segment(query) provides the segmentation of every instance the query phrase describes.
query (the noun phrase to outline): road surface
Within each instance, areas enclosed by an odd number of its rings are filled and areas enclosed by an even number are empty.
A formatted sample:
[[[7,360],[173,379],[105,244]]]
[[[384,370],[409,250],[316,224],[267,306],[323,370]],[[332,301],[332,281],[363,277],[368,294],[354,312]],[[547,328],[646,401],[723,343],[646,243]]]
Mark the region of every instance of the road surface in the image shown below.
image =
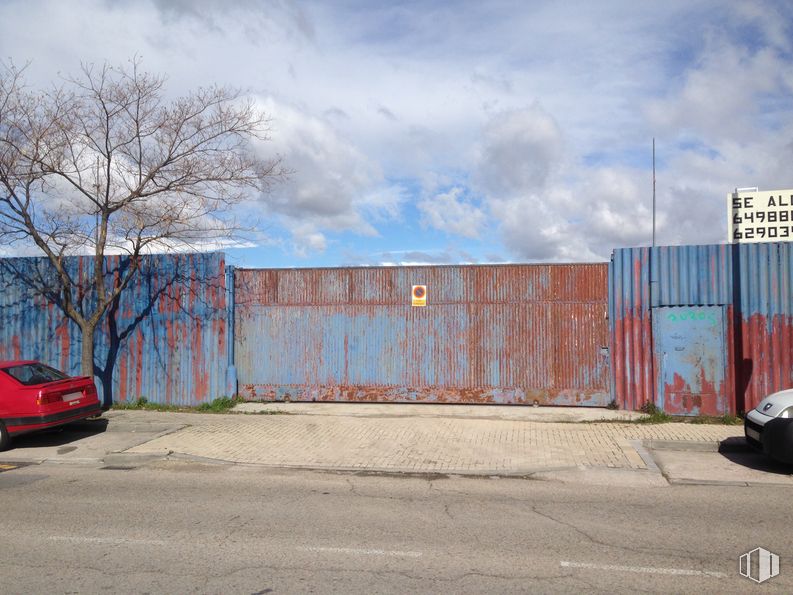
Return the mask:
[[[281,470],[188,461],[161,461],[133,470],[83,465],[33,465],[0,472],[0,504],[2,508],[0,573],[3,593],[323,593],[668,592],[793,592],[793,533],[790,521],[791,490],[784,487],[671,486],[646,488],[565,484],[525,479],[356,475],[343,473]],[[739,555],[760,546],[781,556],[781,574],[759,587],[737,573]]]

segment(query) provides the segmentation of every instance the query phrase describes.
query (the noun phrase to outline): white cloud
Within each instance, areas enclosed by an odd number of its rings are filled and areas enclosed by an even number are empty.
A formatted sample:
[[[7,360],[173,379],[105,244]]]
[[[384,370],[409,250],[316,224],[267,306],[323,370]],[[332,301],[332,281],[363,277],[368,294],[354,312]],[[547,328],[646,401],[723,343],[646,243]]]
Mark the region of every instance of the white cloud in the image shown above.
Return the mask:
[[[292,235],[292,249],[295,255],[299,257],[304,258],[312,254],[323,253],[327,247],[327,239],[323,233],[318,230],[312,223],[301,223],[290,226],[290,231]]]
[[[601,258],[606,258],[613,247],[646,245],[652,242],[652,177],[645,171],[627,168],[600,168],[578,184],[568,212],[570,219],[575,222],[574,229],[579,242],[584,243],[591,252]],[[666,222],[665,215],[661,214],[657,216],[657,228],[662,228]]]
[[[477,190],[481,192],[489,211],[498,223],[504,243],[521,258],[536,260],[564,258],[568,235],[563,206],[568,199],[564,189],[557,187],[556,182],[563,163],[563,142],[561,132],[555,119],[536,102],[529,107],[495,114],[483,128],[482,135],[475,153],[474,178]]]
[[[28,243],[17,242],[13,244],[0,245],[0,258],[19,257],[39,257],[44,256],[40,248],[34,244]]]
[[[368,193],[364,193],[358,198],[353,201],[354,207],[360,212],[365,215],[367,219],[374,222],[393,221],[401,220],[402,212],[402,208],[408,199],[408,191],[397,183],[392,185],[382,186],[374,189]]]
[[[677,134],[681,132],[701,135],[714,142],[730,139],[748,138],[758,133],[758,120],[772,115],[775,108],[763,100],[779,93],[789,94],[792,89],[782,76],[788,69],[776,51],[766,48],[756,51],[736,45],[728,39],[720,38],[711,40],[704,52],[698,65],[686,73],[683,86],[664,98],[652,101],[648,105],[649,122],[658,130]],[[788,111],[791,106],[784,106],[783,110]]]
[[[536,102],[529,108],[498,113],[486,124],[477,157],[477,170],[476,179],[483,192],[500,198],[543,189],[554,169],[560,166],[562,151],[562,134],[555,120]]]
[[[457,187],[418,202],[417,206],[422,215],[422,223],[438,230],[472,239],[479,237],[487,219],[484,212],[464,197],[462,188]]]
[[[444,249],[428,251],[426,250],[404,250],[385,252],[379,255],[379,259],[375,263],[381,266],[425,266],[449,264],[477,264],[478,260],[470,254],[463,250],[459,250],[452,247],[448,247]]]
[[[330,122],[322,118],[313,116],[294,106],[289,106],[270,98],[263,102],[263,108],[273,119],[272,140],[262,147],[262,151],[274,151],[282,156],[284,166],[292,172],[285,183],[277,185],[272,193],[259,198],[269,213],[279,217],[286,228],[297,234],[294,239],[300,254],[324,251],[327,245],[323,235],[315,230],[322,229],[335,232],[347,231],[366,236],[378,235],[370,220],[380,221],[398,218],[404,198],[402,188],[387,184],[377,163],[363,155],[350,140]],[[311,233],[304,232],[310,227]]]
[[[33,82],[48,82],[59,72],[73,72],[81,61],[120,62],[138,52],[147,69],[169,74],[169,93],[178,94],[205,83],[233,84],[252,90],[275,118],[273,138],[262,150],[280,153],[295,172],[291,181],[261,202],[262,217],[292,237],[284,242],[306,256],[337,249],[336,234],[346,234],[361,243],[394,224],[409,238],[414,208],[425,225],[459,238],[487,240],[481,251],[521,259],[573,260],[606,258],[612,247],[650,242],[650,141],[658,138],[658,230],[660,243],[720,241],[725,237],[724,195],[732,186],[793,187],[793,122],[792,9],[784,3],[758,1],[636,4],[627,0],[572,4],[547,1],[518,4],[466,2],[456,4],[352,3],[291,3],[242,0],[233,3],[87,0],[74,3],[11,0],[0,5],[0,35],[19,63],[32,58]],[[483,228],[499,231],[484,239]],[[360,255],[372,252],[355,245]]]
[[[566,248],[574,238],[569,230],[570,226],[555,209],[554,201],[561,194],[557,191],[548,191],[543,193],[527,190],[525,194],[517,195],[502,199],[492,198],[489,201],[491,211],[496,220],[500,222],[500,231],[505,245],[521,259],[532,261],[549,260],[578,260],[568,256]]]

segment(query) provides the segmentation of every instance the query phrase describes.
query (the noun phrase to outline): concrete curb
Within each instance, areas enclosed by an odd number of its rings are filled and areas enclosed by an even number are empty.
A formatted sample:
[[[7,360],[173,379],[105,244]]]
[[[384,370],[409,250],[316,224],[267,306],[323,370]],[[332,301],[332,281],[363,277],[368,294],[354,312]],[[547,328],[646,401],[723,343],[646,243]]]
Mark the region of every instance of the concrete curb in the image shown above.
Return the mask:
[[[629,442],[639,455],[646,466],[648,471],[660,474],[662,474],[652,455],[641,440],[630,440]]]
[[[459,478],[480,479],[504,479],[596,485],[613,485],[626,482],[635,487],[663,487],[647,482],[656,477],[667,487],[667,481],[657,469],[629,469],[606,467],[593,467],[574,465],[546,467],[529,467],[512,471],[455,469],[441,470],[417,470],[413,468],[342,466],[325,466],[313,464],[296,465],[242,462],[198,456],[172,451],[153,454],[118,453],[105,459],[106,468],[124,471],[157,462],[190,463],[222,467],[235,467],[265,470],[275,472],[307,472],[344,475],[393,477],[434,480]]]
[[[435,476],[476,477],[481,478],[494,477],[520,479],[538,479],[535,475],[550,472],[581,471],[580,466],[529,467],[512,471],[486,470],[474,470],[457,468],[440,470],[420,470],[410,467],[374,467],[308,464],[278,464],[254,462],[242,462],[187,454],[174,451],[159,453],[113,453],[122,456],[110,463],[105,459],[106,464],[119,465],[135,465],[137,459],[139,465],[158,460],[172,460],[266,469],[277,469],[298,471],[312,471],[330,473],[360,474],[406,476]]]
[[[750,452],[753,450],[742,437],[737,438],[730,438],[720,441],[700,441],[666,440],[651,439],[641,441],[642,445],[649,450],[669,450],[695,452]]]
[[[164,460],[172,453],[143,454],[121,453],[111,453],[104,457],[102,461],[106,467],[122,469],[132,469],[159,460]]]
[[[704,480],[684,478],[676,479],[666,479],[672,485],[691,485],[712,486],[735,487],[780,487],[791,488],[790,483],[772,482],[737,481],[721,480]]]

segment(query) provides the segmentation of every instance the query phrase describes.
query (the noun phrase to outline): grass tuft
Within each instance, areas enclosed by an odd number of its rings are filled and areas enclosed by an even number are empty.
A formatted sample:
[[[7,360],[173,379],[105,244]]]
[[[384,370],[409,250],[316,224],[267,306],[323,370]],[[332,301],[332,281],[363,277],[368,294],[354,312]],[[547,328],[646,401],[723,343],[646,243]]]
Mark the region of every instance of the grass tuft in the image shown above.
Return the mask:
[[[210,402],[204,403],[197,406],[189,406],[155,403],[150,403],[145,395],[132,402],[114,403],[111,409],[124,410],[144,410],[166,412],[189,412],[212,413],[226,413],[234,407],[235,405],[244,401],[243,397],[219,397]]]
[[[649,424],[669,423],[677,420],[672,416],[659,409],[653,402],[647,402],[639,409],[648,416],[635,420],[636,423]]]
[[[242,397],[219,397],[210,402],[201,403],[195,410],[199,412],[216,413],[223,413],[227,412],[237,404],[243,402]]]
[[[696,416],[687,418],[689,423],[696,424],[725,425],[742,425],[744,421],[742,417],[730,414],[725,414],[721,416]]]
[[[647,402],[639,410],[648,416],[632,421],[632,423],[646,424],[675,423],[705,424],[712,425],[740,425],[744,422],[742,417],[729,414],[718,416],[707,416],[703,415],[695,416],[673,416],[666,413],[660,409],[653,403]]]

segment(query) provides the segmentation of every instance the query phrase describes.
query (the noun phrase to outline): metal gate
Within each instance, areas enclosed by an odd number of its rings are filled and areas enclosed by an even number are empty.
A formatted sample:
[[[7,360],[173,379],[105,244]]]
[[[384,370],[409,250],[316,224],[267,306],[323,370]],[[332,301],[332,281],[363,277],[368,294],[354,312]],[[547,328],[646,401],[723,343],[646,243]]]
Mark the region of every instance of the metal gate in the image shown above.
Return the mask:
[[[609,379],[607,311],[607,264],[525,265],[235,270],[235,359],[240,395],[256,400],[495,403],[605,406],[609,400]],[[412,307],[413,286],[426,286],[426,307]]]
[[[724,415],[728,410],[725,380],[725,316],[724,307],[718,306],[702,307],[669,307],[653,309],[653,314],[657,379],[656,404],[662,411],[678,415]]]

